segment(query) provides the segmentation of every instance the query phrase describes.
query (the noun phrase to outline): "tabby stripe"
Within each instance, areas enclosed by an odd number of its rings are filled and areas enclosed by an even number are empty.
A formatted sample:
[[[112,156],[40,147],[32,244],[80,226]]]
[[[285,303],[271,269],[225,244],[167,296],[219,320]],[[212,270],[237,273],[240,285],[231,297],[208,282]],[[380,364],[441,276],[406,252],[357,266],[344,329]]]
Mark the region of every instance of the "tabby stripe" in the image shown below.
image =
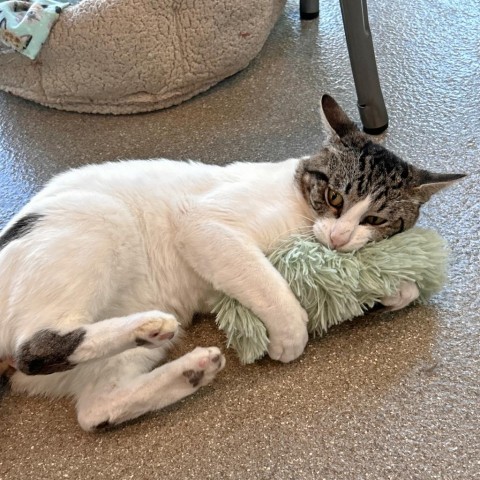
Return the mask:
[[[386,200],[385,200],[380,207],[378,207],[377,211],[379,212],[383,210],[386,206],[387,204]]]
[[[318,181],[319,180],[324,181],[324,182],[329,183],[329,177],[325,174],[322,172],[314,170],[306,170],[306,172],[316,177]]]
[[[386,196],[386,191],[388,191],[384,188],[378,191],[373,198],[373,202],[377,202],[382,196]]]
[[[359,170],[362,174],[365,170],[367,159],[369,154],[368,149],[367,149],[364,147],[358,159],[359,166]]]
[[[366,179],[364,174],[360,177],[357,190],[359,195],[363,195],[367,193],[368,189],[369,182],[369,178],[367,178]],[[370,173],[369,177],[372,175]]]
[[[370,185],[372,184],[372,180],[374,173],[374,171],[373,164],[369,174],[366,182],[366,186]]]
[[[358,160],[359,164],[359,171],[363,173],[365,171],[366,161],[366,155],[362,155],[364,154],[362,153],[359,158]]]
[[[357,182],[357,193],[358,195],[362,195],[363,193],[363,188],[362,188],[365,176],[363,173],[362,173],[358,179]]]
[[[365,160],[368,155],[369,155],[370,149],[373,143],[371,141],[367,141],[363,147],[362,149],[358,160],[360,164],[360,171],[363,172],[365,167]]]

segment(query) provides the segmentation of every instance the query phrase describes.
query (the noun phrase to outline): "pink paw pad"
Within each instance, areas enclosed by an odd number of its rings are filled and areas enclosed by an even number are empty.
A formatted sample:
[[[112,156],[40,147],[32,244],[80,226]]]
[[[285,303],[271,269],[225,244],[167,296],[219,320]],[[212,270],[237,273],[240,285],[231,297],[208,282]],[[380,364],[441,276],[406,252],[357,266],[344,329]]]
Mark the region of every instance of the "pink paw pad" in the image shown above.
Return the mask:
[[[161,332],[154,332],[149,334],[149,338],[153,339],[162,340],[172,340],[175,335],[175,333],[173,332],[169,332],[162,334],[159,333]]]

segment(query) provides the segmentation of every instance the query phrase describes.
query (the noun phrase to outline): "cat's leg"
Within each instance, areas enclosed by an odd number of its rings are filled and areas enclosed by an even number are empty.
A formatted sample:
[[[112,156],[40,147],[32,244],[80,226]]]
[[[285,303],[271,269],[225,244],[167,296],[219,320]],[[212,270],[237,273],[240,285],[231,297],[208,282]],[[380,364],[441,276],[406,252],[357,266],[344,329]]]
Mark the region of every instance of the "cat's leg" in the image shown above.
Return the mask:
[[[137,304],[130,291],[133,287],[140,291],[149,289],[144,261],[144,247],[134,219],[123,203],[106,195],[74,191],[34,201],[39,218],[23,235],[15,237],[2,251],[0,262],[4,275],[0,276],[0,303],[3,322],[10,325],[11,346],[6,354],[14,357],[18,369],[27,374],[46,374],[72,369],[76,364],[113,355],[141,344],[156,346],[171,338],[177,330],[177,321],[170,315],[159,311],[147,312],[104,320],[103,312],[116,307],[129,313],[137,311]]]
[[[180,216],[178,223],[178,237],[179,251],[194,270],[213,285],[215,289],[221,291],[234,298],[251,310],[262,320],[268,330],[269,338],[268,352],[271,358],[285,362],[289,362],[301,355],[308,340],[307,324],[308,316],[297,300],[286,281],[267,259],[263,253],[247,235],[222,223],[204,219],[215,217],[204,210],[197,211],[193,210]]]
[[[95,384],[90,385],[79,394],[77,400],[77,410],[79,423],[84,430],[90,431],[105,427],[116,425],[151,411],[158,410],[170,405],[195,392],[201,387],[210,383],[214,378],[225,366],[225,359],[218,348],[214,347],[206,348],[197,348],[183,356],[169,363],[163,365],[147,373],[138,373],[137,362],[142,370],[142,353],[140,352],[136,361],[124,364],[122,368],[105,376]]]
[[[401,309],[407,306],[414,301],[419,297],[419,291],[418,287],[415,282],[408,281],[404,281],[400,283],[399,288],[396,294],[382,298],[379,302],[386,307],[389,311],[393,311]]]
[[[72,369],[77,365],[85,362],[115,355],[125,350],[140,346],[155,348],[174,338],[178,328],[178,323],[174,316],[160,311],[148,311],[121,317],[108,319],[94,323],[86,322],[74,328],[43,328],[21,342],[14,355],[15,367],[22,372],[28,375],[43,375]]]

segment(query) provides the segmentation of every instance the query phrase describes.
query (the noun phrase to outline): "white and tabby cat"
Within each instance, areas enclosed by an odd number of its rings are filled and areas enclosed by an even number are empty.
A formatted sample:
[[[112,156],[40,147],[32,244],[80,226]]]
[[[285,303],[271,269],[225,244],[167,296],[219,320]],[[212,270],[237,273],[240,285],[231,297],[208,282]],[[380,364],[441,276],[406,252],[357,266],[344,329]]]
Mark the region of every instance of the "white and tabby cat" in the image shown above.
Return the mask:
[[[188,327],[194,312],[208,312],[218,292],[225,292],[253,310],[264,321],[270,337],[269,356],[286,363],[301,355],[307,342],[306,315],[286,283],[264,256],[277,241],[295,232],[313,230],[320,241],[333,248],[346,251],[362,247],[365,243],[393,235],[414,225],[421,205],[434,193],[463,175],[437,175],[411,166],[360,132],[330,96],[322,97],[323,117],[331,131],[330,141],[317,156],[274,163],[236,163],[224,167],[164,160],[118,162],[87,166],[55,177],[4,229],[0,237],[0,356],[15,369],[10,382],[15,391],[56,396],[69,395],[76,399],[79,424],[86,430],[116,424],[177,401],[211,381],[226,363],[218,347],[198,348],[178,359],[158,367],[180,327]],[[397,295],[383,301],[394,309],[403,307],[419,295],[415,285],[405,284]]]

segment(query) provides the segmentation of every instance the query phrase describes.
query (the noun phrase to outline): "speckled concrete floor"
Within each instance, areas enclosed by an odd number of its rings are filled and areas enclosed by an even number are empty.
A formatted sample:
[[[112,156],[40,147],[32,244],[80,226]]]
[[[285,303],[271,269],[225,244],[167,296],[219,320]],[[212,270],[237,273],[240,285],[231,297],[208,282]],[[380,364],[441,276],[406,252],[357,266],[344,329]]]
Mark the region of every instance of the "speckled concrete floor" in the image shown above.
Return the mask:
[[[480,478],[479,324],[480,112],[479,10],[477,0],[412,2],[369,0],[370,18],[391,126],[385,137],[386,144],[407,159],[430,169],[469,172],[470,177],[425,207],[421,223],[438,229],[452,245],[452,264],[449,284],[428,306],[362,319],[335,328],[323,339],[311,342],[301,360],[287,366],[266,360],[243,368],[229,351],[227,368],[212,386],[168,409],[101,435],[86,434],[78,428],[71,403],[5,395],[0,404],[0,479],[124,479],[128,478],[189,479],[470,479]],[[166,111],[129,117],[100,117],[52,111],[0,93],[0,221],[1,225],[53,174],[73,166],[119,158],[169,157],[178,159],[193,158],[219,164],[235,160],[271,161],[314,152],[323,139],[316,103],[322,91],[332,92],[352,115],[356,116],[354,91],[345,48],[338,1],[322,0],[320,22],[300,23],[295,0],[290,3],[260,56],[243,72],[188,103]],[[201,321],[193,327],[187,346],[221,344],[225,341],[210,322]]]

